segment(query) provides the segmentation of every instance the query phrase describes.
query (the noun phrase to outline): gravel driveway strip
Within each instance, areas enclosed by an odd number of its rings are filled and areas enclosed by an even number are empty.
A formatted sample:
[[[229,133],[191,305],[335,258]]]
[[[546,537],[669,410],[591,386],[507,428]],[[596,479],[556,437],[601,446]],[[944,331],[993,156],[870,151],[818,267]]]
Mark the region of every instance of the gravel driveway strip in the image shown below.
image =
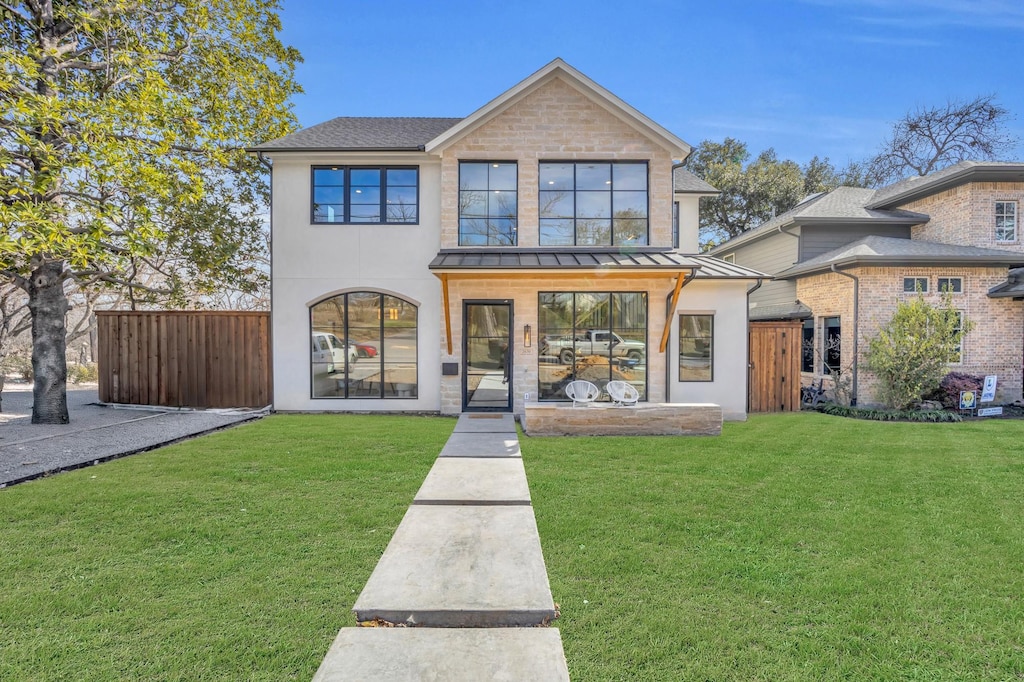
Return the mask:
[[[52,474],[95,464],[144,451],[262,417],[268,411],[247,409],[227,410],[191,410],[167,408],[110,406],[99,404],[96,388],[68,389],[69,425],[34,425],[30,424],[32,399],[31,385],[8,384],[3,391],[2,412],[0,416],[0,488]]]

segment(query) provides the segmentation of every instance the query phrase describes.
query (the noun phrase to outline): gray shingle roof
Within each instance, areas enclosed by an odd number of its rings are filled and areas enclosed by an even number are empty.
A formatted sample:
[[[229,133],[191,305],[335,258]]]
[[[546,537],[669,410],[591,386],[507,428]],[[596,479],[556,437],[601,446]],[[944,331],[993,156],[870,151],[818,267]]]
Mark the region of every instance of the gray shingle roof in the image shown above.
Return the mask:
[[[874,236],[868,236],[798,264],[777,274],[776,279],[788,279],[798,276],[828,270],[833,266],[868,265],[882,266],[903,265],[949,265],[985,267],[1013,266],[1024,265],[1024,253],[1003,250],[945,244],[927,241]]]
[[[675,167],[673,170],[673,188],[675,192],[696,193],[711,193],[718,194],[721,192],[691,172],[682,167]]]
[[[339,117],[295,132],[281,138],[254,146],[250,151],[276,151],[389,150],[400,151],[421,149],[425,144],[462,120],[458,118],[393,117]]]
[[[721,279],[732,278],[751,279],[768,278],[765,274],[708,256],[691,256],[649,247],[629,250],[612,249],[550,248],[497,249],[475,248],[441,250],[429,264],[430,270],[441,271],[502,270],[519,271],[544,270],[587,270],[598,269],[602,271],[627,270],[664,270],[697,269],[697,279]]]
[[[751,305],[749,312],[749,320],[754,321],[780,320],[787,319],[807,319],[813,316],[813,312],[809,307],[797,300],[789,303],[765,305]]]
[[[1024,181],[1024,163],[1016,162],[976,161],[962,161],[958,163],[925,176],[917,176],[905,179],[877,190],[874,197],[866,204],[870,208],[886,208],[906,203],[970,181]]]
[[[710,250],[711,254],[721,253],[741,244],[769,234],[776,229],[790,224],[816,222],[859,223],[867,222],[913,224],[925,223],[930,218],[925,214],[902,210],[891,210],[869,209],[865,206],[875,194],[875,190],[842,186],[829,192],[812,195],[790,210],[731,240]]]
[[[1006,282],[1000,284],[990,289],[987,295],[992,298],[1002,298],[1006,297],[1013,298],[1024,298],[1024,268],[1011,269]]]

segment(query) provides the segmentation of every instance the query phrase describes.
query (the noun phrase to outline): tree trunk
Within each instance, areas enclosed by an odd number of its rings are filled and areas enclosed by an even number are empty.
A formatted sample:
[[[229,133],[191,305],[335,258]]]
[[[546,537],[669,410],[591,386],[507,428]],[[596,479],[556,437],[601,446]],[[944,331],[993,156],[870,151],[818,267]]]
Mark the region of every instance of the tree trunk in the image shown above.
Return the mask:
[[[66,359],[66,315],[68,304],[64,288],[63,261],[47,261],[37,265],[32,271],[28,287],[29,299],[28,305],[32,315],[32,363],[34,378],[32,424],[67,424],[69,420],[66,389],[67,366]]]

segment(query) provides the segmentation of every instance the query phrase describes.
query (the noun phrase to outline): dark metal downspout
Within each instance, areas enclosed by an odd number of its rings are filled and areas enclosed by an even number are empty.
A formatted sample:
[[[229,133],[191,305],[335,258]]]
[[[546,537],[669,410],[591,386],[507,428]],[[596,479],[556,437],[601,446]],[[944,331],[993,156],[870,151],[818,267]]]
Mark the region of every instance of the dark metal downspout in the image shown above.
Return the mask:
[[[745,352],[748,362],[747,374],[745,378],[746,382],[746,412],[750,413],[750,403],[751,393],[750,371],[752,367],[749,354],[750,326],[750,317],[749,312],[750,308],[749,301],[750,295],[760,288],[763,283],[763,279],[759,278],[754,286],[747,290],[746,297],[746,305],[747,315],[745,347]]]
[[[272,310],[274,297],[273,258],[273,165],[264,155],[262,151],[257,151],[256,155],[261,164],[268,168],[270,176],[270,187],[268,211],[268,225],[270,233],[270,242],[268,246],[268,257],[270,268],[269,284],[270,290],[270,322],[268,326],[269,356],[269,369],[268,386],[271,410],[274,411],[274,332],[273,315]]]
[[[854,333],[853,346],[852,383],[851,406],[857,406],[858,386],[859,345],[858,341],[859,335],[859,281],[858,277],[838,269],[834,263],[830,266],[832,272],[852,279],[854,283],[853,308],[853,327]]]

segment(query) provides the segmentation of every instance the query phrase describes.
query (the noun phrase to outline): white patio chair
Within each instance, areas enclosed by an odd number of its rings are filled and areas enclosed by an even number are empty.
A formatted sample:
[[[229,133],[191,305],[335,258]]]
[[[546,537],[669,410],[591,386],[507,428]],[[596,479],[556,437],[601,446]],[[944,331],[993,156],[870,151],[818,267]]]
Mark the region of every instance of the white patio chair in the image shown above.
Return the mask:
[[[582,380],[576,380],[569,383],[564,389],[565,395],[573,401],[573,408],[579,403],[586,404],[594,402],[600,395],[600,389],[594,384],[588,381]]]
[[[632,385],[624,381],[618,380],[608,381],[608,383],[605,388],[615,405],[621,406],[630,405],[634,405],[638,402],[640,395],[636,388]]]

